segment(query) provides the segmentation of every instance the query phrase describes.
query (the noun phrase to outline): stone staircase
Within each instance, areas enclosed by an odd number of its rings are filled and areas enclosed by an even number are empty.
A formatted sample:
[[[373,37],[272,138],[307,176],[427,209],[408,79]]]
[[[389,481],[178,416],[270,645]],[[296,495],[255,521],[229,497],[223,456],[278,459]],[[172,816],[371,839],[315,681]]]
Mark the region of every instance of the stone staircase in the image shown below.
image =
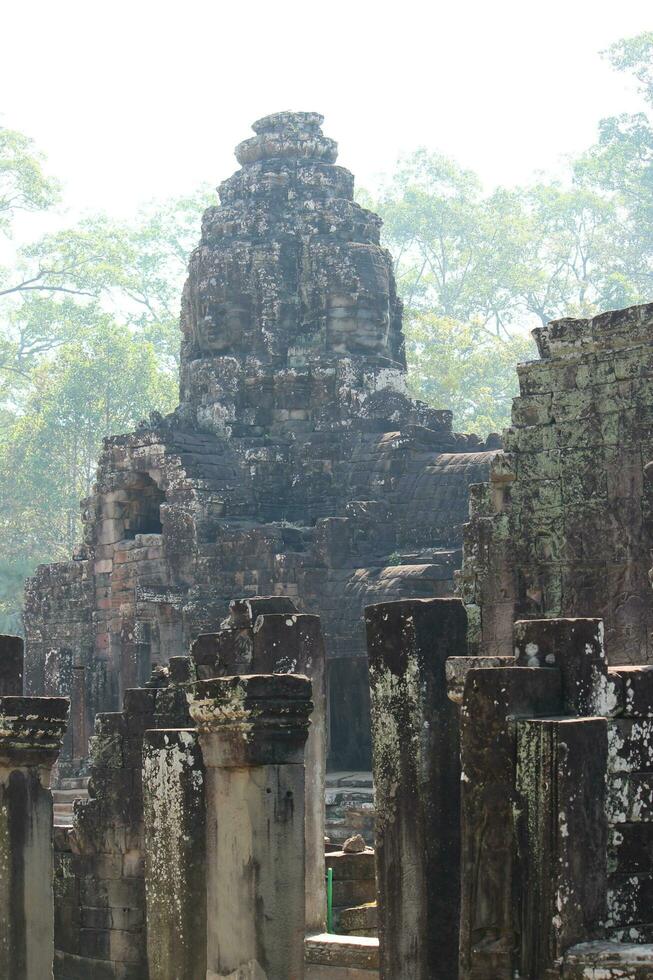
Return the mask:
[[[52,790],[55,827],[67,827],[72,825],[73,807],[75,799],[88,800],[88,777],[60,778],[58,787]]]

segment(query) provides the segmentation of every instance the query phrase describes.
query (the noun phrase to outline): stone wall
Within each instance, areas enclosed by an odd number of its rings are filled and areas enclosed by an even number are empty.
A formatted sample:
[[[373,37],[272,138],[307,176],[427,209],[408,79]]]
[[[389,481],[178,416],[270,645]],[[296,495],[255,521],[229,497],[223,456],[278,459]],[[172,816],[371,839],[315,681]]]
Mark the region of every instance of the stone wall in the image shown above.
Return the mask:
[[[614,663],[649,662],[652,658],[653,599],[648,579],[653,526],[645,469],[653,453],[653,304],[602,314],[591,319],[564,319],[534,331],[541,359],[518,366],[520,395],[514,402],[512,427],[505,432],[505,449],[492,463],[490,481],[472,490],[471,521],[466,528],[460,587],[467,606],[473,643],[485,654],[509,655],[515,619],[568,616],[599,616],[604,619],[610,657]]]
[[[71,694],[73,723],[60,771],[82,770],[96,712],[117,709],[126,690],[145,683],[153,666],[186,652],[198,634],[217,629],[233,595],[289,595],[302,611],[321,615],[330,667],[330,756],[335,768],[370,768],[368,689],[362,611],[365,603],[394,598],[451,594],[467,512],[467,486],[485,479],[497,443],[453,432],[451,412],[428,407],[407,397],[401,314],[389,255],[379,244],[380,219],[353,202],[353,175],[335,164],[336,144],[321,134],[321,117],[311,113],[282,113],[256,122],[254,137],[237,147],[240,170],[219,187],[221,204],[204,213],[200,243],[192,255],[182,304],[181,397],[179,408],[165,419],[155,415],[135,433],[105,439],[93,493],[82,505],[84,537],[71,562],[41,567],[26,586],[27,688]]]

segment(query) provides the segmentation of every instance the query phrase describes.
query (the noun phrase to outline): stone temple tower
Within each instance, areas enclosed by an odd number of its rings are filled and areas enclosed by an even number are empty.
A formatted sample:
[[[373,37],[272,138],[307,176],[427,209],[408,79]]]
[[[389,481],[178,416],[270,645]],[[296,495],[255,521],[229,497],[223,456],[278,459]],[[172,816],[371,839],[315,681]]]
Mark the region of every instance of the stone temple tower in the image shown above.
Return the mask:
[[[337,145],[321,133],[321,115],[285,112],[263,118],[235,152],[241,168],[219,187],[220,204],[204,213],[200,244],[191,256],[182,302],[182,358],[179,408],[167,418],[156,416],[134,433],[106,439],[92,496],[82,503],[84,540],[70,562],[40,567],[26,587],[27,687],[31,690],[70,694],[74,705],[61,771],[83,770],[95,712],[117,707],[124,689],[146,682],[152,668],[185,651],[198,634],[217,629],[233,596],[289,595],[301,610],[322,614],[329,658],[331,764],[341,769],[369,766],[368,692],[362,609],[366,603],[401,597],[449,594],[460,558],[461,526],[467,518],[467,485],[486,479],[494,448],[474,437],[453,433],[451,413],[408,398],[401,315],[390,255],[379,244],[380,219],[353,201],[353,175],[335,164]]]

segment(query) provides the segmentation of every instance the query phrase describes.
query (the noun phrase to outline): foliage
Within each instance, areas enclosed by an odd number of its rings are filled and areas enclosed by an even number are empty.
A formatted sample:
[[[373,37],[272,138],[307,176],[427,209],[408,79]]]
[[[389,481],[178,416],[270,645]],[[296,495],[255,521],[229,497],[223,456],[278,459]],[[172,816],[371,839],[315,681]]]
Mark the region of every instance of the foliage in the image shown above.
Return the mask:
[[[478,176],[444,157],[421,149],[404,159],[376,198],[361,193],[360,202],[377,211],[384,220],[383,240],[393,257],[400,292],[405,302],[405,327],[413,393],[440,407],[453,407],[456,426],[485,433],[507,423],[516,385],[514,362],[534,355],[534,348],[524,336],[528,328],[562,316],[581,316],[650,300],[653,289],[653,101],[653,31],[615,43],[606,54],[617,70],[633,73],[646,105],[646,111],[606,118],[600,122],[597,144],[571,163],[566,181],[539,181],[529,186],[484,192]]]
[[[49,207],[56,201],[58,194],[58,186],[54,180],[45,176],[42,169],[43,158],[35,149],[31,141],[22,134],[0,126],[0,232],[6,235],[11,235],[12,223],[19,211],[38,211]]]
[[[462,431],[499,432],[510,423],[511,400],[518,392],[515,364],[535,357],[535,344],[522,334],[504,341],[481,326],[461,323],[453,319],[424,312],[415,315],[411,320],[407,341],[407,357],[409,365],[409,387],[414,395],[432,404],[453,409],[456,428]]]
[[[639,89],[645,101],[646,111],[609,117],[600,121],[598,142],[574,163],[574,179],[579,186],[590,188],[608,201],[616,216],[612,246],[615,284],[620,284],[624,295],[650,298],[653,287],[653,117],[653,32],[646,32],[636,37],[619,41],[608,50],[607,55],[617,70],[631,72],[639,83]]]
[[[115,221],[104,215],[89,215],[72,227],[51,232],[32,242],[16,242],[16,220],[21,210],[44,211],[57,203],[57,185],[43,174],[41,159],[25,136],[0,128],[0,230],[14,245],[0,274],[0,540],[3,549],[0,567],[0,629],[16,629],[23,579],[39,562],[68,557],[81,532],[79,500],[89,494],[103,435],[131,429],[152,410],[171,411],[176,401],[179,339],[178,304],[188,254],[196,242],[201,211],[209,201],[205,188],[193,195],[147,207],[131,223]]]

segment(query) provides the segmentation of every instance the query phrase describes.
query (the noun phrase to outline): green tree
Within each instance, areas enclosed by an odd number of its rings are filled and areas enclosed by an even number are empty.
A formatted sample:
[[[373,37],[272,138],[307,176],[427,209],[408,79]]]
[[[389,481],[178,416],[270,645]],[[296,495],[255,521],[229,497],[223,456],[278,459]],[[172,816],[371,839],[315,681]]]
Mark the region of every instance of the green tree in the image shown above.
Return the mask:
[[[86,309],[87,325],[76,337],[63,343],[52,360],[45,361],[33,370],[29,393],[21,412],[4,419],[0,452],[0,538],[3,558],[0,567],[0,625],[4,614],[6,625],[15,622],[24,575],[31,572],[39,562],[68,558],[80,535],[80,500],[89,495],[104,434],[128,431],[154,407],[164,412],[172,410],[176,401],[176,379],[161,367],[154,346],[97,309]]]
[[[0,272],[0,471],[0,628],[17,627],[23,579],[39,562],[68,557],[80,533],[79,500],[89,493],[103,436],[130,429],[153,409],[166,413],[176,404],[179,339],[178,305],[188,254],[197,242],[200,214],[210,199],[206,188],[180,199],[149,205],[130,222],[117,222],[104,215],[88,216],[71,227],[46,234],[33,242],[15,241],[18,212],[46,210],[57,204],[58,186],[43,175],[42,158],[23,135],[0,129],[0,230],[13,245]]]
[[[420,312],[411,318],[406,347],[409,370],[409,387],[413,395],[431,404],[452,409],[457,430],[483,433],[498,432],[510,424],[511,399],[519,392],[515,364],[533,358],[536,353],[535,345],[528,336],[518,335],[507,340],[490,333],[479,324],[467,324],[428,312]]]
[[[421,149],[401,161],[390,183],[383,188],[377,201],[363,194],[360,199],[383,217],[383,239],[393,256],[398,285],[409,317],[413,311],[426,310],[464,322],[473,318],[498,335],[507,335],[507,325],[513,317],[515,301],[510,289],[510,271],[519,243],[515,240],[514,210],[510,196],[500,192],[484,197],[479,177],[444,157]]]
[[[10,129],[0,126],[0,233],[8,237],[12,235],[14,219],[19,212],[31,212],[43,210],[53,205],[58,198],[59,188],[56,182],[43,173],[43,157],[25,135]]]
[[[644,301],[651,298],[653,290],[653,117],[653,32],[646,32],[635,37],[622,40],[611,46],[605,54],[617,71],[631,73],[635,78],[644,101],[643,112],[625,113],[600,120],[598,141],[574,163],[574,179],[579,186],[592,189],[609,202],[616,214],[611,252],[621,260],[613,263],[614,306],[624,299],[630,302]]]

